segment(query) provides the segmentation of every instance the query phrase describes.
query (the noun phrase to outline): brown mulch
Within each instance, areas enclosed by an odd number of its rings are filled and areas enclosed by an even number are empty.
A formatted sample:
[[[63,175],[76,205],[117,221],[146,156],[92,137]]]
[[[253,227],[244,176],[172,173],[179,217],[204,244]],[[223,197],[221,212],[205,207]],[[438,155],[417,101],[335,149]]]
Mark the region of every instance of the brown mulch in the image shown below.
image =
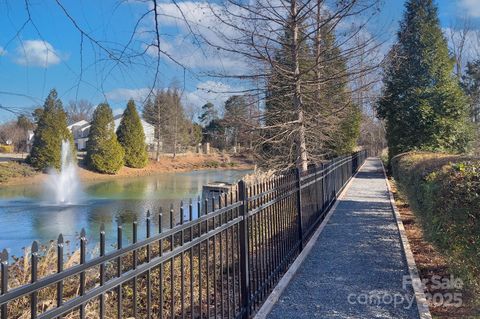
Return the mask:
[[[451,278],[451,273],[447,262],[445,258],[433,245],[426,241],[420,224],[411,210],[408,204],[397,191],[394,181],[390,180],[395,202],[400,214],[419,273],[421,280],[431,280],[432,276],[438,276],[442,278]],[[429,300],[429,308],[433,318],[460,318],[464,319],[475,318],[480,318],[480,310],[478,305],[474,305],[472,293],[465,288],[454,291],[461,294],[463,303],[460,307],[452,305],[447,306],[443,305],[437,305]],[[438,289],[433,289],[431,284],[427,284],[427,289],[426,294],[432,294],[446,292],[452,293],[452,289],[443,291]]]

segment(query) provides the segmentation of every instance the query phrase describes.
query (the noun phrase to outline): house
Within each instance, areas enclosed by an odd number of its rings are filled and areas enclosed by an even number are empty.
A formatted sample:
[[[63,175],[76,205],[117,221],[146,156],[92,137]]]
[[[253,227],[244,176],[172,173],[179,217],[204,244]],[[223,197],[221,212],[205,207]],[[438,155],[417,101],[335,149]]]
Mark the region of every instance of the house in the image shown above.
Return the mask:
[[[85,120],[81,120],[68,126],[68,129],[72,132],[75,144],[77,150],[85,150],[91,124]],[[155,146],[155,131],[154,126],[141,119],[141,124],[142,124],[145,136],[145,141],[149,149],[153,149]],[[116,115],[114,118],[114,130],[116,131],[120,124],[123,115]]]
[[[79,150],[84,150],[86,147],[86,143],[88,139],[89,130],[91,126],[89,122],[85,120],[82,120],[75,123],[74,123],[67,127],[72,133],[74,140],[76,149]]]

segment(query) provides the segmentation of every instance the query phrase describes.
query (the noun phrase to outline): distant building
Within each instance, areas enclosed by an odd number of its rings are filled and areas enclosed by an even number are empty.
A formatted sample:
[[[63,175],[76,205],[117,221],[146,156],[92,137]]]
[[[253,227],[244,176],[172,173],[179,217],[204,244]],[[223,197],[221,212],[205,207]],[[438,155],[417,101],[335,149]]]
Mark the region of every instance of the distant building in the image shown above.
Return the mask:
[[[75,144],[77,150],[85,150],[91,124],[85,120],[81,120],[68,126],[68,129],[72,132]],[[149,149],[153,149],[155,145],[155,131],[154,126],[141,119],[142,124],[145,136],[145,141]],[[122,119],[122,115],[116,115],[114,118],[114,127],[115,131],[116,131]]]
[[[84,120],[82,120],[75,123],[74,123],[67,127],[72,133],[74,140],[75,146],[77,150],[84,150],[86,147],[86,143],[88,139],[89,130],[91,125],[88,121]]]

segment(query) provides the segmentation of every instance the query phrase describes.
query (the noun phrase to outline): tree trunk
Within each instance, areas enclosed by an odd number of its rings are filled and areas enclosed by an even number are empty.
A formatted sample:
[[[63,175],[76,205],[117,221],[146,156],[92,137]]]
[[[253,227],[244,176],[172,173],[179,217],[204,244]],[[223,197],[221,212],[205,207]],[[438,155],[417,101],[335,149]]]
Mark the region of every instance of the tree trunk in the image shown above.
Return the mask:
[[[292,60],[294,68],[294,85],[293,106],[297,113],[298,128],[297,131],[297,143],[296,147],[297,153],[296,165],[300,170],[302,172],[306,171],[308,166],[308,162],[306,146],[303,105],[301,91],[300,71],[299,62],[299,47],[298,43],[299,27],[297,8],[297,0],[292,0],[290,11],[292,39],[291,48]]]
[[[318,107],[321,108],[321,84],[322,80],[321,75],[321,69],[322,67],[320,63],[322,51],[321,53],[321,30],[320,30],[322,22],[321,15],[321,6],[324,0],[317,0],[316,24],[315,45],[315,51],[316,57],[315,55],[316,60],[315,73],[317,84],[315,95],[316,95],[316,102],[319,103]],[[323,141],[319,139],[317,142],[321,145],[318,145],[319,149],[323,149]]]

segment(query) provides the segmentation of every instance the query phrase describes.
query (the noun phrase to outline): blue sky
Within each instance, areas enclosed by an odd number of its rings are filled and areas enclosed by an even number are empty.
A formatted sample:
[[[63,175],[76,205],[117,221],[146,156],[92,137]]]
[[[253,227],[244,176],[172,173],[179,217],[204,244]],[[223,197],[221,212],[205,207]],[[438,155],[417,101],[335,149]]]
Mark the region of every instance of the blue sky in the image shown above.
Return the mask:
[[[131,63],[118,63],[108,58],[109,52],[121,57],[120,50],[129,42],[136,21],[152,7],[141,1],[95,0],[59,1],[84,32],[98,41],[105,50],[90,41],[87,36],[82,35],[55,0],[29,0],[30,21],[24,1],[6,0],[0,2],[0,105],[26,110],[42,104],[50,89],[56,88],[65,105],[69,100],[86,99],[96,104],[106,99],[117,112],[123,108],[128,98],[133,97],[141,100],[153,83],[156,68],[155,58],[148,49],[142,57],[131,57]],[[193,38],[188,36],[188,28],[175,19],[176,7],[166,0],[160,4],[161,15],[160,20],[163,49],[189,68],[185,70],[163,56],[159,68],[157,87],[166,87],[174,81],[181,89],[185,85],[184,102],[192,108],[199,107],[208,100],[220,105],[239,84],[202,75],[204,71],[210,68],[233,69],[239,66],[237,60],[219,57],[212,51],[198,49]],[[454,24],[456,20],[469,18],[474,29],[480,28],[480,0],[437,0],[442,27],[447,28]],[[379,40],[390,44],[394,39],[403,10],[404,2],[399,0],[385,0],[380,13],[369,26],[369,32],[379,35]],[[123,53],[123,57],[146,50],[146,46],[152,41],[153,16],[149,14],[139,23],[128,51]],[[202,21],[202,12],[188,11],[190,2],[179,2],[193,18],[208,24],[208,20]],[[0,110],[0,122],[11,119],[15,116]]]

